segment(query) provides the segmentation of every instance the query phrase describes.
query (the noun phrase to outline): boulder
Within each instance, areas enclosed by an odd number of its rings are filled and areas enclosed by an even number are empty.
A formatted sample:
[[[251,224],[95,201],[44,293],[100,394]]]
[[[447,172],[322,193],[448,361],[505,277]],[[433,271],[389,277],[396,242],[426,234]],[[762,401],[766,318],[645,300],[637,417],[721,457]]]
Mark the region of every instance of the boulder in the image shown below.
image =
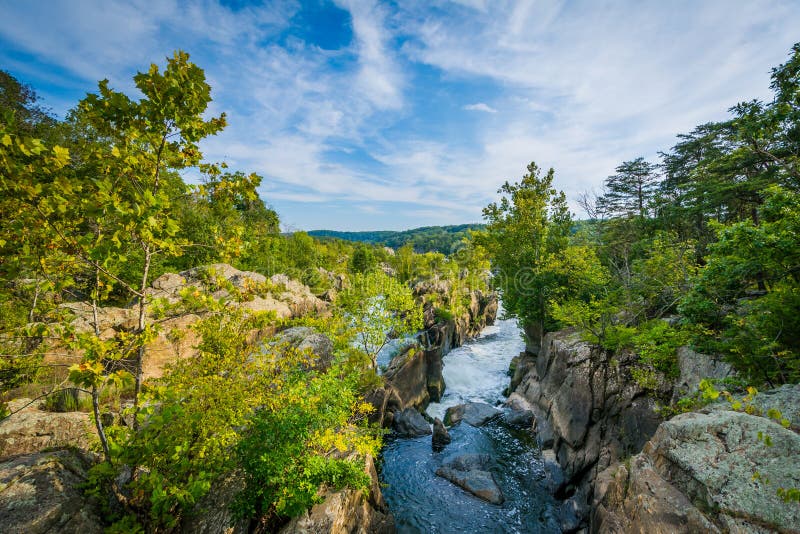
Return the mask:
[[[433,426],[432,445],[434,452],[438,452],[444,449],[445,446],[451,442],[451,437],[448,432],[443,423],[439,418],[435,418]]]
[[[530,410],[523,410],[521,411],[509,410],[503,412],[502,419],[504,423],[510,426],[523,429],[530,429],[534,421],[534,413]]]
[[[81,485],[87,481],[87,471],[95,461],[93,456],[74,449],[18,456],[0,463],[0,524],[4,533],[11,534],[101,534],[104,530],[99,514],[86,499]]]
[[[334,357],[334,349],[333,342],[326,336],[309,327],[292,327],[280,332],[269,342],[271,346],[277,346],[285,344],[299,351],[309,351],[315,358],[312,364],[312,368],[323,371],[330,367]]]
[[[412,408],[407,408],[395,414],[393,421],[393,428],[398,435],[404,437],[416,437],[433,434],[430,426],[423,416],[416,410]]]
[[[488,470],[490,459],[489,455],[475,454],[463,454],[448,460],[436,471],[436,475],[446,479],[483,500],[498,505],[504,503],[504,497],[492,474]]]
[[[7,458],[16,455],[33,453],[48,449],[67,447],[76,447],[86,449],[97,439],[89,414],[81,412],[49,412],[40,410],[36,404],[27,399],[17,399],[9,403],[10,411],[21,410],[0,422],[0,459]]]
[[[458,405],[448,408],[445,414],[445,424],[452,426],[462,421],[462,420],[473,426],[478,427],[483,425],[498,415],[502,412],[488,404],[480,402],[471,402],[464,404]]]
[[[429,381],[433,387],[441,381],[441,358],[436,358],[436,355],[422,349],[418,345],[409,347],[403,352],[392,359],[384,376],[389,385],[395,390],[402,401],[402,408],[411,407],[424,408],[431,400]]]
[[[344,534],[348,533],[361,534],[390,534],[395,532],[393,518],[382,496],[378,477],[372,458],[367,458],[366,470],[370,476],[371,484],[368,492],[346,489],[335,492],[329,490],[323,491],[322,496],[324,500],[303,514],[291,520],[289,524],[280,530],[280,534],[308,534],[329,533]]]
[[[701,381],[708,378],[720,379],[733,375],[731,366],[715,357],[695,352],[688,347],[683,346],[678,348],[677,353],[678,364],[680,371],[680,376],[676,381],[673,388],[672,403],[676,402],[682,397],[696,391]]]
[[[777,488],[800,488],[800,436],[766,418],[732,411],[715,410],[708,413],[686,413],[663,423],[641,453],[632,458],[629,466],[619,466],[614,477],[598,500],[594,522],[600,532],[634,531],[687,533],[692,532],[794,532],[800,522],[800,508],[794,503],[785,503],[776,494]],[[769,436],[772,446],[767,445],[762,436]]]

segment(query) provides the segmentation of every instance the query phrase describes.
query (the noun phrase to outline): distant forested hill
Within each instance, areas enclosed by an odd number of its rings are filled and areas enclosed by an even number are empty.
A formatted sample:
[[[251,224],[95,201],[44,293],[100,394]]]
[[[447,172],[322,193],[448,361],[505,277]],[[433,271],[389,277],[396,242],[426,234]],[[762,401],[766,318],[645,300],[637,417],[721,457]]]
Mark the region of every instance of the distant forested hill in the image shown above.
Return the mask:
[[[460,242],[462,238],[466,237],[468,230],[477,230],[485,228],[483,224],[461,224],[463,225],[421,227],[404,231],[378,231],[346,232],[326,230],[318,230],[307,232],[312,236],[318,238],[335,238],[343,240],[385,245],[396,249],[408,243],[412,244],[417,253],[436,251],[446,254],[450,253],[456,244]]]

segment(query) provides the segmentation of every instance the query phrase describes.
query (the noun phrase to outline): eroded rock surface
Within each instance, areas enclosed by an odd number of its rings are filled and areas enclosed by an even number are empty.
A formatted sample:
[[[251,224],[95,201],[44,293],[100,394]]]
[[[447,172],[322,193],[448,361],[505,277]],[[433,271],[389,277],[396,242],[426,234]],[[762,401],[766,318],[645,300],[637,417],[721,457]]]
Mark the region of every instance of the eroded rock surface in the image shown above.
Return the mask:
[[[80,485],[86,481],[86,472],[93,462],[91,455],[75,450],[59,450],[51,452],[18,456],[0,463],[0,530],[7,534],[102,534],[103,527],[98,514],[87,500]]]
[[[793,503],[785,503],[776,494],[777,488],[800,488],[800,436],[765,418],[732,411],[716,410],[709,413],[686,413],[663,423],[641,453],[632,458],[629,464],[614,467],[597,504],[594,523],[598,532],[640,532],[669,533],[718,532],[797,532],[800,527],[800,507]],[[770,437],[773,446],[768,446],[758,435]]]
[[[67,412],[59,413],[40,410],[37,403],[31,403],[30,399],[21,398],[10,402],[9,407],[12,412],[18,411],[0,423],[0,459],[22,454],[28,454],[47,449],[51,449],[71,446],[86,449],[97,439],[89,414],[81,412]]]
[[[504,503],[504,497],[502,492],[489,469],[491,459],[488,455],[478,454],[462,454],[447,461],[436,471],[437,475],[450,481],[463,489],[488,502],[498,505]]]

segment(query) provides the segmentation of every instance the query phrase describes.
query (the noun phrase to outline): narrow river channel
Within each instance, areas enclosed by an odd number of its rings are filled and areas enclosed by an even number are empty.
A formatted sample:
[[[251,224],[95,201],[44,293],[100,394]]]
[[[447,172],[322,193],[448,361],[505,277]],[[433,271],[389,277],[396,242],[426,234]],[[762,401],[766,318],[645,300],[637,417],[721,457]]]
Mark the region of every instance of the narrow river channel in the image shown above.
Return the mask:
[[[432,452],[430,436],[409,439],[388,437],[383,453],[381,478],[384,485],[383,494],[394,516],[398,533],[560,533],[557,503],[548,492],[545,468],[534,437],[528,430],[513,429],[498,418],[481,427],[474,427],[463,421],[449,430],[453,441],[440,452]],[[509,381],[507,372],[511,359],[525,348],[515,320],[498,320],[495,325],[486,328],[479,337],[452,351],[444,357],[443,374],[447,389],[440,403],[431,404],[427,410],[429,415],[443,419],[447,407],[471,401],[483,402],[499,407],[504,400],[502,393]],[[488,454],[492,459],[491,471],[506,500],[500,505],[491,504],[474,496],[435,474],[444,461],[465,453]]]

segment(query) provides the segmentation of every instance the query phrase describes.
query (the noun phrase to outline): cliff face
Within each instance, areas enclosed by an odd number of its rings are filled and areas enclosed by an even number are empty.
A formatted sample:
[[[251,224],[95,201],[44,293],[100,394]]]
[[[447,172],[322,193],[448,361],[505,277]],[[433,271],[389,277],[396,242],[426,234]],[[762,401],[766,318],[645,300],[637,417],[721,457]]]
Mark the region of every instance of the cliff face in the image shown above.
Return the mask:
[[[623,354],[612,358],[581,340],[576,332],[568,330],[545,335],[538,357],[525,353],[518,362],[512,384],[517,386],[514,391],[530,403],[535,416],[535,428],[543,449],[552,449],[556,460],[563,470],[564,481],[556,491],[557,496],[566,499],[563,512],[565,527],[577,527],[589,513],[593,484],[597,474],[622,457],[639,451],[662,421],[655,411],[655,402],[638,386],[629,374],[629,365],[635,356]]]

